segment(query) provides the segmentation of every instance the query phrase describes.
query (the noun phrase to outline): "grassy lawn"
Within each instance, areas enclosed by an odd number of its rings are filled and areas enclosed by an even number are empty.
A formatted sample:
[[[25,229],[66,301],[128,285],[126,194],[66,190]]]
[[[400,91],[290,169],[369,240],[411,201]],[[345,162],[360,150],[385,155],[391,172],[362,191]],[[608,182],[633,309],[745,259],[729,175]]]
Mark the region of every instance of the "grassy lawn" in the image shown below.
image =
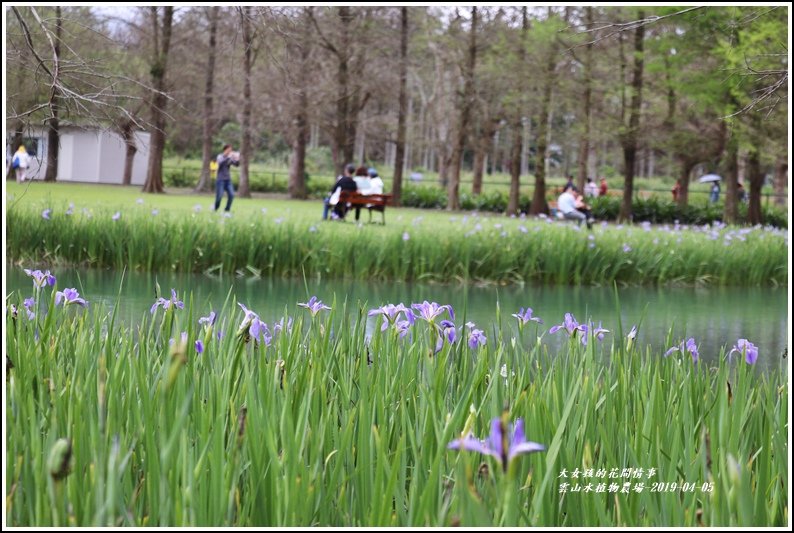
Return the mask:
[[[71,202],[78,213],[82,207],[111,210],[140,209],[139,199],[143,201],[142,207],[156,209],[161,213],[193,213],[198,205],[203,212],[214,208],[214,192],[197,194],[188,189],[168,189],[166,194],[143,194],[138,186],[118,186],[112,185],[32,182],[23,184],[7,182],[7,206],[26,206],[66,210]],[[321,221],[323,205],[320,200],[292,200],[283,195],[254,193],[254,198],[246,199],[235,196],[232,207],[233,218],[261,216],[263,207],[269,217],[288,217],[297,221]],[[387,224],[396,220],[422,216],[428,219],[446,220],[449,214],[424,210],[400,208],[388,208],[386,212]],[[368,220],[368,214],[362,213],[362,220]],[[220,208],[225,208],[225,195]],[[375,212],[373,220],[381,215]]]

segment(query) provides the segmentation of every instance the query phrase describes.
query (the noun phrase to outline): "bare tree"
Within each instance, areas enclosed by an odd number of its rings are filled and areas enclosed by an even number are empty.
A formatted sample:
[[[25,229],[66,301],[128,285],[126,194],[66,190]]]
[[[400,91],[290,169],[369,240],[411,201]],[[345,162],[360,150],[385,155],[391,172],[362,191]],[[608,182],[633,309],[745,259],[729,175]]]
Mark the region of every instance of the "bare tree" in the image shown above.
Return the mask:
[[[152,89],[150,108],[152,130],[150,140],[150,148],[146,180],[142,191],[152,193],[164,193],[162,169],[162,161],[164,152],[166,136],[166,107],[168,100],[166,81],[168,55],[171,46],[173,15],[175,9],[171,6],[167,6],[162,9],[162,18],[158,7],[149,7],[150,20],[153,31],[153,45],[150,66]]]
[[[624,186],[623,199],[619,215],[619,220],[626,221],[630,220],[632,215],[632,203],[636,156],[639,136],[639,127],[642,97],[644,59],[643,55],[644,35],[645,25],[637,25],[634,34],[634,57],[633,74],[631,88],[631,100],[630,115],[628,125],[623,126],[619,135],[624,156]],[[644,19],[644,13],[641,9],[638,13],[638,19]]]
[[[302,28],[298,37],[290,40],[290,45],[293,50],[292,54],[297,57],[299,68],[297,84],[297,98],[294,105],[295,127],[295,134],[292,145],[293,146],[290,169],[288,189],[291,198],[306,198],[306,192],[306,151],[309,134],[309,121],[308,117],[309,103],[308,91],[310,75],[311,27],[312,7],[304,7],[302,17]]]
[[[523,132],[524,128],[523,117],[525,109],[523,104],[524,82],[523,69],[526,59],[526,36],[529,30],[529,24],[527,14],[527,6],[522,6],[522,18],[521,32],[518,49],[518,91],[519,95],[513,122],[513,135],[511,151],[511,165],[510,172],[511,176],[510,189],[507,210],[507,215],[514,215],[518,213],[519,207],[520,175],[521,171],[521,151],[523,144]]]
[[[593,41],[587,43],[585,49],[583,89],[583,124],[584,128],[580,140],[579,149],[577,185],[580,191],[584,190],[585,181],[587,177],[587,166],[590,147],[590,141],[592,116],[592,85],[593,81],[592,70],[592,57]],[[593,7],[589,5],[586,9],[586,18],[588,30],[594,25],[593,11]]]
[[[408,7],[402,6],[401,11],[400,54],[399,69],[400,86],[399,84],[397,137],[392,192],[394,205],[401,205],[403,170],[405,163],[405,154],[407,107],[407,64],[408,28]]]
[[[447,210],[460,210],[459,188],[461,167],[464,148],[470,120],[474,103],[474,83],[477,48],[477,22],[478,16],[477,7],[473,6],[471,11],[472,15],[466,66],[464,73],[464,85],[461,100],[461,112],[458,126],[456,143],[451,155],[450,166],[451,170],[447,186]]]
[[[244,54],[243,68],[244,66],[242,136],[240,166],[239,196],[243,198],[250,198],[249,174],[251,154],[252,114],[253,104],[251,90],[251,69],[256,57],[256,52],[254,48],[254,41],[256,37],[255,27],[252,23],[252,10],[250,6],[238,8],[240,14],[242,27]]]
[[[538,121],[537,146],[535,169],[535,185],[529,214],[536,215],[548,212],[548,206],[546,202],[546,189],[545,174],[548,140],[549,125],[551,106],[552,90],[556,80],[557,58],[558,49],[556,39],[550,43],[545,67],[543,91]],[[547,11],[549,20],[553,15],[552,8],[548,6]]]
[[[214,83],[217,42],[216,38],[220,7],[214,6],[208,9],[209,19],[209,46],[207,62],[204,98],[203,121],[202,150],[202,164],[199,182],[195,189],[196,192],[209,190],[210,172],[210,164],[212,157],[212,145],[214,125],[213,109],[214,105]]]
[[[56,29],[53,43],[51,40],[53,51],[53,83],[51,88],[50,103],[51,116],[47,121],[47,132],[48,136],[47,145],[47,166],[44,181],[54,182],[57,178],[58,170],[58,162],[60,142],[59,133],[59,102],[60,92],[58,88],[58,80],[60,68],[61,50],[62,30],[63,24],[61,6],[56,6]]]

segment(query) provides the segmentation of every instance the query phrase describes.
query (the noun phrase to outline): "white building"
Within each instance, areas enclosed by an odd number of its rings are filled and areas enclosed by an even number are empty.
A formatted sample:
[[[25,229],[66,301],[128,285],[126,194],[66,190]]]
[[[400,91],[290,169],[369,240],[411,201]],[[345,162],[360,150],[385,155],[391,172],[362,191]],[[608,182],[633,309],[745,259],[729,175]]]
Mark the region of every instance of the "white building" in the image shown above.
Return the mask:
[[[57,181],[117,184],[122,183],[126,153],[126,146],[120,134],[113,131],[94,128],[81,128],[63,125],[60,129],[60,145]],[[22,140],[31,159],[31,164],[27,174],[28,179],[43,179],[46,171],[47,161],[47,132],[44,128],[28,130]],[[134,158],[131,181],[132,185],[141,185],[145,183],[149,153],[150,133],[138,130],[135,134],[137,150]],[[6,148],[9,162],[11,157],[9,144]],[[11,137],[7,135],[7,142],[11,142]]]

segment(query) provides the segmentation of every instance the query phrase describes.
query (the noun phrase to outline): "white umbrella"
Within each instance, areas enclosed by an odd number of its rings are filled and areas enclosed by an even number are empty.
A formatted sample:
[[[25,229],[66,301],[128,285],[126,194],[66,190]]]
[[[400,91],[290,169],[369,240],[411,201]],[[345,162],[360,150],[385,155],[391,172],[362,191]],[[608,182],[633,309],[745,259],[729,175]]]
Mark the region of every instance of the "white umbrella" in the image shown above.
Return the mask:
[[[704,183],[713,182],[717,181],[721,181],[721,176],[714,174],[706,174],[699,178],[697,182]]]

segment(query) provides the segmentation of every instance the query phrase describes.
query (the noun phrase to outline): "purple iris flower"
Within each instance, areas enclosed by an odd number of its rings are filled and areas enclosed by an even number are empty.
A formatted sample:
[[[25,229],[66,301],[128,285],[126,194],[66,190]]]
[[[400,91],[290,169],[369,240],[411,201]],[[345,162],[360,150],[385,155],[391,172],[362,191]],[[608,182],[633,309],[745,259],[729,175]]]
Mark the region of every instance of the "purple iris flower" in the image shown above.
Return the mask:
[[[51,219],[51,209],[48,208],[48,209],[43,210],[42,214],[42,218],[49,220]]]
[[[10,314],[13,319],[16,319],[18,315],[18,309],[14,304],[10,304],[9,311]]]
[[[56,278],[48,270],[43,273],[39,270],[32,271],[28,269],[24,269],[24,272],[29,276],[33,278],[34,286],[35,288],[39,288],[43,287],[45,283],[51,286],[54,286],[56,282]]]
[[[162,307],[164,311],[166,311],[173,306],[174,308],[184,309],[184,303],[177,298],[177,294],[175,290],[171,288],[171,293],[172,295],[170,300],[167,300],[161,297],[157,299],[149,311],[153,314],[158,307]]]
[[[404,313],[407,320],[410,322],[413,316],[412,312],[401,303],[397,305],[391,304],[385,305],[379,308],[370,310],[367,316],[373,316],[382,315],[384,319],[381,327],[381,331],[385,331],[389,326],[394,324],[399,317],[400,313]]]
[[[628,339],[633,341],[636,337],[637,333],[637,326],[635,325],[633,325],[630,331],[627,336]]]
[[[533,317],[533,310],[527,307],[525,311],[524,308],[520,308],[519,313],[510,315],[518,319],[519,326],[525,326],[529,321],[533,321],[543,325],[543,321],[537,317]]]
[[[731,356],[734,352],[745,355],[746,363],[752,365],[757,361],[758,355],[758,348],[751,342],[746,339],[738,339],[737,343],[733,347],[728,355]]]
[[[35,300],[32,298],[27,298],[22,302],[26,310],[28,320],[35,320],[35,314],[33,310],[35,307]]]
[[[204,350],[204,345],[202,341],[200,340],[196,340],[194,346],[195,344],[195,349],[198,354],[202,354]]]
[[[454,311],[451,305],[440,305],[435,302],[430,303],[425,300],[425,301],[419,304],[412,304],[412,308],[419,311],[418,317],[428,322],[433,323],[435,319],[445,311],[449,313],[451,320],[455,320]]]
[[[402,240],[404,241],[408,241],[410,238],[410,236],[408,232],[404,232],[402,236]]]
[[[523,420],[519,418],[508,430],[507,423],[504,417],[491,419],[491,432],[488,438],[484,440],[478,439],[470,434],[460,439],[452,441],[446,448],[451,449],[463,449],[477,452],[495,457],[506,471],[510,462],[519,455],[542,451],[546,449],[544,445],[527,440],[524,431]]]
[[[571,313],[565,313],[564,320],[562,324],[553,326],[549,329],[549,333],[553,334],[562,329],[564,329],[568,334],[571,337],[575,336],[576,332],[579,331],[586,334],[587,330],[587,327],[578,323]]]
[[[446,339],[450,345],[455,342],[457,333],[454,323],[448,320],[442,320],[437,327],[438,339],[435,348],[435,353],[438,353],[443,348],[444,340]]]
[[[118,211],[112,216],[112,220],[114,221],[118,221],[121,217],[121,215],[120,211]]]
[[[316,316],[319,311],[324,310],[328,310],[332,309],[328,306],[324,305],[322,301],[318,300],[316,296],[312,296],[307,303],[298,303],[298,306],[307,308],[311,313],[312,317]]]
[[[72,203],[70,203],[69,207],[66,212],[65,214],[68,215],[72,215],[74,210],[74,204]]]
[[[86,300],[80,297],[78,291],[73,288],[68,288],[63,291],[57,291],[55,295],[55,305],[61,305],[63,302],[64,307],[73,304],[78,304],[86,308],[87,304]]]
[[[216,318],[216,313],[212,310],[208,316],[199,318],[198,322],[200,325],[204,325],[206,327],[210,327],[214,325]]]
[[[680,345],[673,347],[666,351],[664,355],[665,357],[669,356],[672,352],[677,351],[683,353],[687,351],[692,355],[693,362],[697,362],[699,358],[699,353],[694,338],[689,338],[686,342],[682,341]]]
[[[597,327],[592,322],[589,326],[585,325],[579,326],[583,328],[583,334],[581,338],[582,344],[587,345],[588,332],[592,330],[592,334],[598,341],[602,341],[605,333],[609,333],[610,331],[606,329],[602,328],[602,324],[601,321]]]
[[[467,342],[470,349],[475,349],[482,345],[485,345],[487,340],[485,336],[483,331],[475,328],[473,323],[470,322],[466,324],[470,329],[468,340]]]
[[[245,313],[243,321],[238,329],[238,335],[247,334],[258,342],[262,342],[269,347],[272,337],[269,332],[267,324],[262,321],[256,313],[250,310],[240,303],[237,303]]]
[[[409,331],[411,326],[411,322],[407,320],[400,320],[395,323],[394,326],[395,331],[397,331],[399,335],[399,339],[405,337]]]
[[[279,333],[286,329],[287,332],[290,333],[292,329],[293,319],[292,317],[282,317],[280,321],[274,325],[273,329],[274,331],[274,336]]]

